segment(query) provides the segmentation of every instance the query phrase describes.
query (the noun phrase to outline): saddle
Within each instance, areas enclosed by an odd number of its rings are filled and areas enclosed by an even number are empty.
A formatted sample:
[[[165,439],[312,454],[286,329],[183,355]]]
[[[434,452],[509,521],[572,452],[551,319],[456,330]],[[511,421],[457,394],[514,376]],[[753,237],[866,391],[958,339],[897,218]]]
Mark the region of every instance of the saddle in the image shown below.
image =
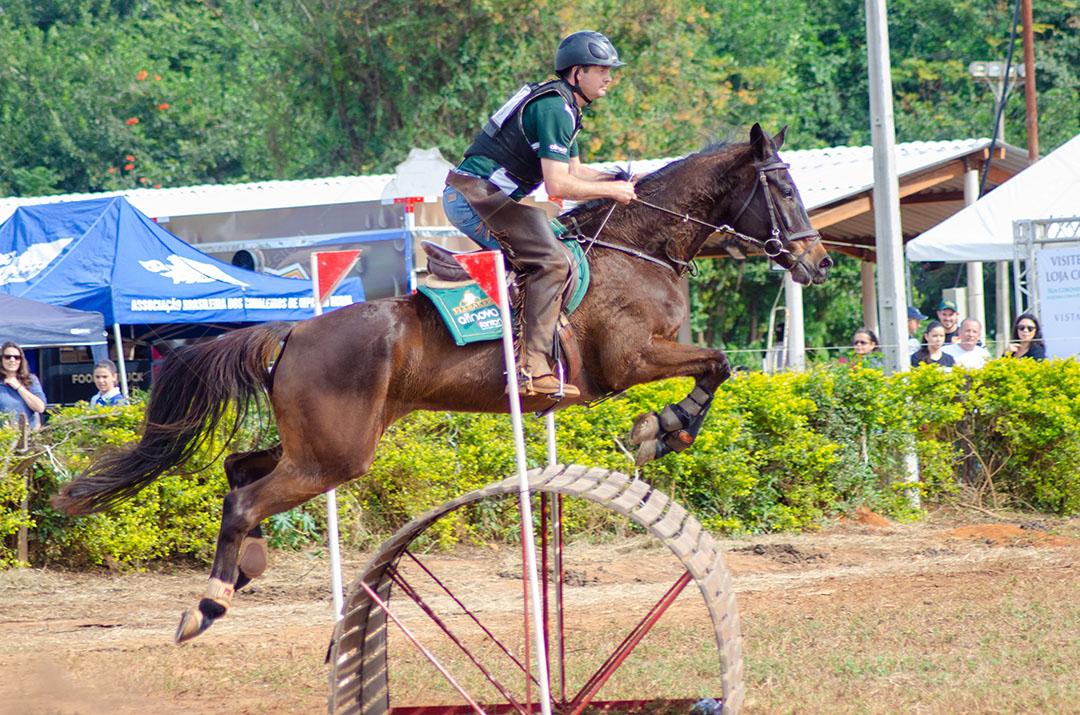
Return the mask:
[[[458,345],[501,338],[502,325],[493,301],[485,296],[468,274],[455,259],[454,255],[466,255],[478,251],[455,251],[424,240],[421,245],[427,257],[428,275],[417,290],[435,305]],[[568,381],[576,379],[581,367],[581,357],[568,317],[580,304],[591,282],[588,261],[576,240],[565,240],[559,242],[569,263],[574,269],[563,291],[563,309],[560,315],[558,350],[565,363]],[[518,276],[506,261],[511,306],[520,306],[523,292]]]

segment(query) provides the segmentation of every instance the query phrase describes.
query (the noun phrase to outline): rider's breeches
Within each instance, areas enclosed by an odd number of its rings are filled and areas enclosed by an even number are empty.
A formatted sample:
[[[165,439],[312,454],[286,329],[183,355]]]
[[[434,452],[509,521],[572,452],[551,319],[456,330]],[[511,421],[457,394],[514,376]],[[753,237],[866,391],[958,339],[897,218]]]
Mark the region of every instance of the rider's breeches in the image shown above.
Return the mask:
[[[448,178],[448,189],[444,194],[444,206],[452,206],[454,215],[448,210],[448,216],[455,225],[464,217],[463,225],[469,223],[467,214],[457,202],[462,195],[483,223],[490,236],[495,238],[515,270],[525,276],[524,334],[523,339],[525,354],[524,366],[536,375],[547,373],[548,357],[552,352],[562,295],[570,270],[569,257],[558,244],[547,216],[542,210],[515,202],[487,180],[452,172]],[[475,225],[470,225],[470,238],[476,230]],[[450,195],[456,191],[460,196]]]

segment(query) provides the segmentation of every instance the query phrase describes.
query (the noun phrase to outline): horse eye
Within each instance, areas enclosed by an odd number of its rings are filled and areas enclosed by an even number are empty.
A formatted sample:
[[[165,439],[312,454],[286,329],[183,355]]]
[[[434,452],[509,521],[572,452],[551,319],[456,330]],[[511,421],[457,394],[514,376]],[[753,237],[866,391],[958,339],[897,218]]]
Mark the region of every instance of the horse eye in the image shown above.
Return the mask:
[[[789,187],[784,187],[782,190],[782,194],[785,198],[790,199],[794,197],[794,191]]]

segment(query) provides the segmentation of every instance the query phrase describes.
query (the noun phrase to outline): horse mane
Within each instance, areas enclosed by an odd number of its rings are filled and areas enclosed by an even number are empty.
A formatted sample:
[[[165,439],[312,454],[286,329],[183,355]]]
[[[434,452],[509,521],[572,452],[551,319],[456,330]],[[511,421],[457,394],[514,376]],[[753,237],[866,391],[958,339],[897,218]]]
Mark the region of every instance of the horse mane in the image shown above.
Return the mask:
[[[730,191],[736,180],[732,168],[747,148],[747,144],[722,141],[709,144],[699,151],[675,160],[642,178],[635,187],[639,197],[654,204],[675,210],[690,212],[704,220],[714,220],[718,198]],[[605,234],[617,232],[624,243],[646,249],[655,239],[649,225],[664,221],[670,222],[672,218],[642,205],[629,205],[622,211],[614,211],[603,230]],[[561,221],[573,223],[586,231],[605,219],[612,204],[612,199],[593,199],[577,206],[560,216]]]

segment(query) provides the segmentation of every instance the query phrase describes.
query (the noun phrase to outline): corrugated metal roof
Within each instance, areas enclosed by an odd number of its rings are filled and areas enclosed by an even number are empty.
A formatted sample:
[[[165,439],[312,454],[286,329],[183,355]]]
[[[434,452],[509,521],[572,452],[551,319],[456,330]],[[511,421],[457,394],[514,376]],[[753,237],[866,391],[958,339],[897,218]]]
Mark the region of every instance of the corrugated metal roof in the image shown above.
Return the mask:
[[[160,189],[136,189],[124,191],[0,199],[0,220],[5,220],[17,206],[123,195],[141,211],[151,217],[174,217],[279,208],[379,201],[395,174],[382,174],[287,181],[275,181],[222,185],[205,185]],[[872,147],[862,146],[782,151],[809,212],[813,212],[871,191],[873,184]],[[950,141],[912,142],[896,145],[896,164],[901,180],[983,151],[989,146],[989,139],[967,139]],[[904,235],[914,235],[939,222],[955,211],[955,207],[943,208],[940,204],[924,203],[903,206]],[[873,216],[867,213],[830,226],[826,232],[837,240],[873,236]],[[1026,164],[1025,153],[1016,147],[1006,147],[1006,156],[999,163],[1009,174],[1018,173]],[[632,162],[631,169],[636,173],[650,172],[676,159],[667,158]],[[961,179],[934,187],[933,191],[952,191],[963,186]],[[627,162],[600,162],[589,165],[602,170],[625,166]],[[546,200],[542,186],[535,198]]]
[[[123,196],[144,214],[154,218],[260,210],[265,209],[350,203],[380,200],[384,188],[395,176],[391,174],[330,177],[304,180],[272,181],[221,185],[207,184],[173,188],[151,189],[137,189],[118,191],[0,199],[0,221],[7,219],[18,206],[83,200],[106,197]]]

